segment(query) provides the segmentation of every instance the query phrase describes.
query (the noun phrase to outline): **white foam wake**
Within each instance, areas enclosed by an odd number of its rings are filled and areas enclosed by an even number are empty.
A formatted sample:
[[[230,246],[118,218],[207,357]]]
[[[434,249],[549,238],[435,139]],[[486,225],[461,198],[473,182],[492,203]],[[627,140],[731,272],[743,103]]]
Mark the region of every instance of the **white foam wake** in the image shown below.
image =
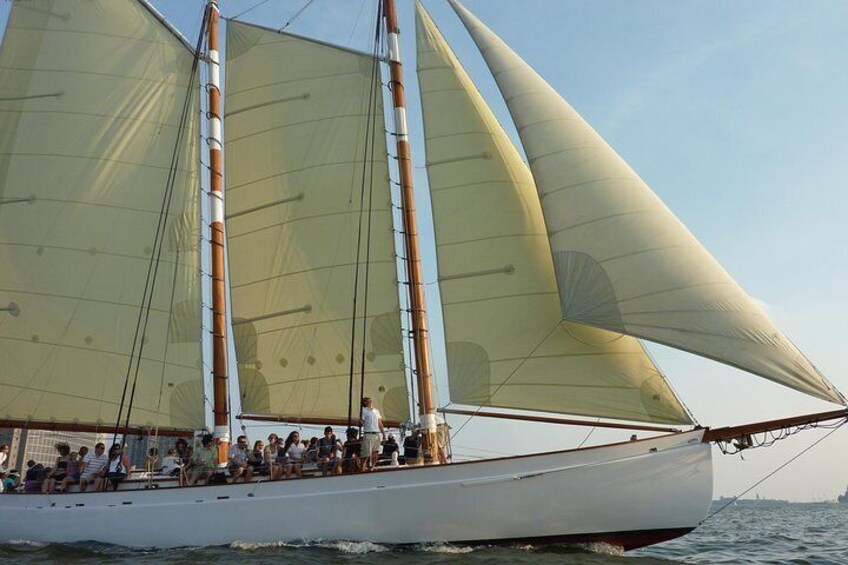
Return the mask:
[[[331,541],[316,540],[302,543],[292,543],[279,541],[275,542],[258,542],[236,541],[230,544],[231,549],[250,551],[273,548],[315,548],[330,549],[344,553],[355,554],[378,553],[389,551],[389,548],[382,545],[371,542],[358,542],[341,540]]]
[[[592,553],[614,556],[624,556],[624,551],[623,547],[604,542],[592,542],[590,543],[575,544],[580,548]]]
[[[415,547],[418,551],[434,553],[451,554],[466,554],[474,551],[474,547],[462,546],[457,546],[441,543],[437,543],[433,544],[425,544]]]
[[[20,545],[41,548],[45,547],[49,544],[46,543],[35,541],[23,539],[15,539],[2,543],[5,545]]]

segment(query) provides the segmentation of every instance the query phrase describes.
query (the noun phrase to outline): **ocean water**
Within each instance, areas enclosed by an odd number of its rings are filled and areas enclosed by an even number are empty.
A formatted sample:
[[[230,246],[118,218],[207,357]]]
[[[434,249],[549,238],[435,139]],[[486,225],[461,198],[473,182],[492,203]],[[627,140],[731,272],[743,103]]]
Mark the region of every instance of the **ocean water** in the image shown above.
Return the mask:
[[[319,541],[296,544],[277,543],[261,544],[234,543],[227,547],[143,551],[90,543],[72,544],[40,544],[22,540],[14,543],[0,544],[0,562],[27,564],[62,563],[98,564],[111,563],[165,564],[210,563],[276,564],[280,563],[314,565],[329,563],[358,564],[443,564],[448,563],[481,564],[496,562],[515,564],[572,564],[587,565],[620,564],[643,565],[678,563],[714,564],[729,563],[758,564],[848,564],[848,506],[831,503],[799,504],[762,502],[737,504],[721,511],[688,536],[644,549],[624,553],[617,548],[598,544],[575,546],[468,547],[437,544],[402,548],[370,543],[338,541]]]

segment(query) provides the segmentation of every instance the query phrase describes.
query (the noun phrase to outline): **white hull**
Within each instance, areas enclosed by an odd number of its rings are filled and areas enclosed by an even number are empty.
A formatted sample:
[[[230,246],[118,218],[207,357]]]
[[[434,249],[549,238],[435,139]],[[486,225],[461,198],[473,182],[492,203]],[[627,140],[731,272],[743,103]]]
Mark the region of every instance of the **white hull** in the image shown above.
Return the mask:
[[[24,539],[45,542],[73,542],[90,540],[135,547],[160,547],[222,545],[235,541],[258,542],[339,539],[395,544],[438,542],[502,542],[605,541],[632,548],[679,536],[696,527],[707,511],[712,497],[711,445],[700,442],[704,431],[698,431],[594,448],[440,466],[410,468],[336,477],[200,487],[54,495],[0,495],[0,540]]]

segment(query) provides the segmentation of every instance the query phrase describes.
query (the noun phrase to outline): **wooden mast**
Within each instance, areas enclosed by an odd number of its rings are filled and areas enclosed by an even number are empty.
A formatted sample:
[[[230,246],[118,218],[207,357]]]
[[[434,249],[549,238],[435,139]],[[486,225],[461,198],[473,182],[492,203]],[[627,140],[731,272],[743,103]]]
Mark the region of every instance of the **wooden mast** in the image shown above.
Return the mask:
[[[394,0],[384,0],[383,9],[387,36],[391,91],[394,110],[394,128],[397,147],[397,159],[401,192],[401,200],[406,259],[406,264],[412,325],[411,332],[417,380],[420,421],[423,432],[422,440],[428,463],[432,460],[436,453],[436,409],[432,389],[431,364],[425,306],[425,301],[414,199],[412,165],[407,126],[402,67],[399,44],[399,31]]]
[[[222,161],[220,81],[220,61],[218,47],[218,25],[220,14],[217,0],[208,0],[208,52],[207,56],[208,130],[211,212],[211,246],[212,294],[214,434],[217,441],[219,466],[227,464],[230,441],[229,422],[227,352],[225,270],[224,205]]]

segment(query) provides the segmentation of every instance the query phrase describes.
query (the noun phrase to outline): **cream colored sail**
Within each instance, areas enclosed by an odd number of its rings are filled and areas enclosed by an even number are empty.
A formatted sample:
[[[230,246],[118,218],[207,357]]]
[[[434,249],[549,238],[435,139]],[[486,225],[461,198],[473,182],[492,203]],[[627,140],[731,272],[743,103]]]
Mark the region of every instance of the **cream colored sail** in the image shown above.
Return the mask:
[[[448,357],[451,402],[654,422],[692,423],[687,414],[636,338],[563,321],[547,233],[532,175],[423,7],[417,4],[418,75],[423,107],[428,173],[434,219]]]
[[[225,122],[228,244],[234,330],[241,381],[243,413],[318,419],[348,418],[352,319],[359,233],[359,276],[355,333],[353,415],[358,417],[362,340],[364,335],[366,355],[365,394],[373,398],[387,420],[402,420],[410,416],[403,367],[401,332],[380,77],[371,57],[309,40],[237,22],[228,23]],[[360,206],[364,174],[366,188],[365,207]],[[370,224],[370,263],[366,261],[369,220]]]
[[[450,1],[473,37],[492,72],[511,112],[537,185],[549,233],[563,314],[566,319],[651,340],[729,364],[824,400],[843,404],[843,398],[791,343],[641,179],[556,92],[492,32],[460,4]]]
[[[114,426],[118,412],[173,153],[176,147],[180,162],[167,221],[130,425],[188,429],[204,426],[200,333],[197,93],[186,90],[192,80],[193,53],[143,5],[133,0],[86,1],[34,0],[14,3],[0,54],[0,305],[17,304],[17,312],[0,312],[0,421]],[[181,143],[176,146],[184,103],[189,92],[188,120]]]

